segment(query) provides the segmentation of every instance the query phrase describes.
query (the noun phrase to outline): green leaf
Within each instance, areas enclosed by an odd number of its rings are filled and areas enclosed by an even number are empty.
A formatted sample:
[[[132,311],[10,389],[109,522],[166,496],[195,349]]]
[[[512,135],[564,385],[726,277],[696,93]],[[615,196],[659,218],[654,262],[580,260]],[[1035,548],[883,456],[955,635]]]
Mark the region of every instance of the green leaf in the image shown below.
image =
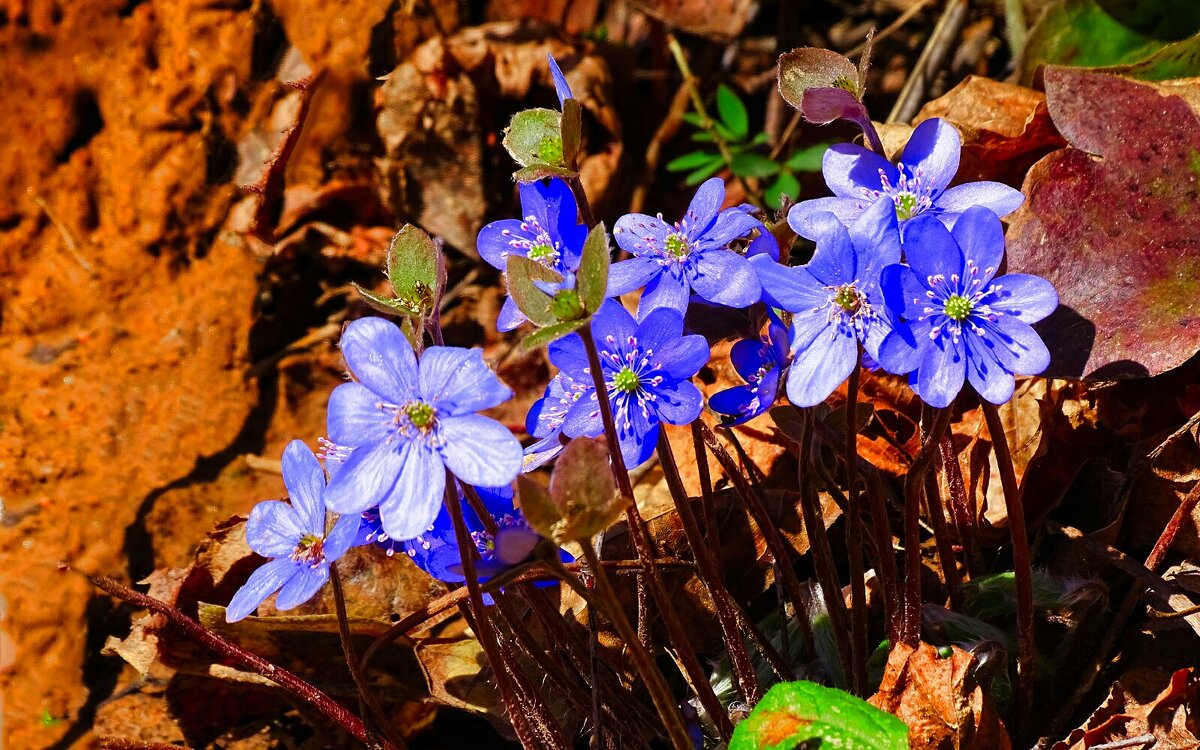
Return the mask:
[[[765,156],[752,152],[745,152],[734,157],[730,166],[735,175],[746,178],[759,178],[766,177],[776,174],[780,166]]]
[[[552,166],[565,168],[561,115],[558,111],[541,108],[518,111],[513,117],[505,133],[503,144],[515,161],[524,168],[533,165]]]
[[[746,719],[736,726],[728,750],[792,750],[808,742],[810,746],[835,747],[841,750],[908,750],[908,729],[900,719],[840,690],[802,681],[777,684],[771,688]]]
[[[752,147],[762,145],[768,142],[769,138],[768,134],[765,132],[757,132],[746,145]]]
[[[419,315],[421,311],[413,309],[399,299],[383,297],[354,282],[350,282],[363,299],[371,308],[388,315],[398,316]]]
[[[703,130],[691,134],[690,138],[693,142],[704,143],[711,143],[715,142],[715,139],[711,133]]]
[[[782,54],[778,61],[778,88],[783,98],[796,109],[803,110],[804,92],[814,88],[844,88],[857,98],[862,96],[858,68],[845,57],[830,50],[806,47]]]
[[[561,120],[561,135],[563,158],[563,163],[567,168],[575,169],[581,146],[582,112],[579,102],[574,99],[569,99],[564,102]]]
[[[523,339],[519,348],[521,352],[527,353],[540,348],[579,329],[588,322],[590,317],[577,320],[558,322],[541,328]]]
[[[1132,64],[1095,69],[1102,72],[1149,81],[1163,81],[1200,76],[1200,34],[1187,39],[1170,44],[1147,57]]]
[[[1165,42],[1148,37],[1123,25],[1111,16],[1094,0],[1057,0],[1046,8],[1038,22],[1030,32],[1021,60],[1021,81],[1028,83],[1032,81],[1037,68],[1044,64],[1059,64],[1083,67],[1111,66],[1134,63],[1147,57],[1165,46]]]
[[[796,172],[819,172],[822,168],[822,161],[825,153],[832,144],[828,143],[819,143],[792,153],[785,162],[785,166],[789,169]]]
[[[526,475],[517,477],[522,511],[533,528],[547,538],[557,543],[577,542],[584,543],[616,522],[624,513],[629,501],[619,495],[611,471],[608,452],[603,442],[588,438],[576,438],[566,445],[558,460],[547,491]]]
[[[438,286],[438,260],[441,250],[437,243],[426,233],[415,225],[407,224],[392,238],[387,254],[386,271],[397,301],[415,315],[427,316],[433,311],[435,291]]]
[[[713,160],[692,172],[686,177],[685,182],[688,186],[692,186],[697,185],[709,177],[725,165],[722,157],[716,156]]]
[[[709,153],[701,151],[698,151],[683,155],[672,160],[666,166],[666,170],[674,172],[694,169],[710,162],[714,157],[720,159],[719,155]]]
[[[717,107],[720,118],[733,137],[731,140],[742,141],[748,136],[749,128],[749,122],[747,109],[736,93],[724,84],[718,86],[716,98]]]
[[[764,191],[764,198],[772,209],[777,210],[782,207],[782,199],[785,195],[793,201],[798,198],[800,191],[800,184],[791,171],[785,169],[780,171],[776,178]]]
[[[735,137],[731,130],[722,123],[715,120],[712,124],[714,130],[718,137],[727,142],[732,142],[740,140],[739,138]]]
[[[579,268],[576,274],[579,297],[587,314],[594,314],[606,298],[607,285],[610,265],[610,251],[605,226],[602,221],[590,230],[582,250]]]
[[[684,122],[697,128],[703,128],[705,127],[703,118],[698,113],[690,111],[682,115],[681,118]]]
[[[518,255],[510,255],[507,260],[506,277],[509,293],[522,313],[537,326],[542,327],[552,325],[559,321],[553,310],[553,299],[535,285],[534,281],[546,281],[557,282],[562,280],[561,275],[537,262]]]
[[[551,177],[559,177],[565,179],[574,176],[575,172],[564,167],[540,164],[534,164],[520,169],[514,173],[513,178],[517,183],[527,183],[539,181]]]

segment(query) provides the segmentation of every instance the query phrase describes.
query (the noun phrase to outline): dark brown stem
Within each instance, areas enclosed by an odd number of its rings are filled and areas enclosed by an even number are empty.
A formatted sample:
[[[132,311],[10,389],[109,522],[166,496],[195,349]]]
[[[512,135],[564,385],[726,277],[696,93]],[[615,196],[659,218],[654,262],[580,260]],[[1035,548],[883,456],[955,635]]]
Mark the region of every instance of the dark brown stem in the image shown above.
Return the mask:
[[[858,361],[850,374],[847,385],[845,462],[847,506],[846,530],[849,561],[852,606],[850,611],[851,631],[850,653],[851,661],[851,684],[855,695],[865,696],[867,688],[868,629],[867,624],[865,571],[863,553],[863,533],[861,501],[857,486],[858,478],[857,470],[859,458],[857,442],[857,406],[861,364],[861,345],[859,345]]]
[[[1012,458],[1003,424],[996,406],[981,398],[980,402],[998,465],[1012,542],[1017,601],[1018,658],[1017,663],[1017,732],[1021,730],[1032,717],[1034,678],[1033,672],[1035,651],[1032,569],[1023,507]]]
[[[815,653],[812,630],[805,614],[807,610],[807,598],[792,566],[791,551],[771,519],[762,500],[712,431],[704,423],[697,422],[706,446],[721,465],[763,537],[776,566],[776,572],[783,580],[785,589],[792,602],[808,653]]]
[[[818,494],[810,472],[803,460],[798,465],[798,484],[801,495],[801,507],[804,519],[804,525],[824,603],[832,624],[833,634],[844,676],[848,681],[853,670],[851,659],[851,637],[848,626],[848,618]],[[809,455],[812,444],[812,416],[805,410],[802,414],[804,419],[801,439],[800,456]]]
[[[685,668],[689,682],[695,686],[698,699],[712,717],[722,741],[728,742],[732,734],[732,723],[716,695],[707,674],[691,645],[685,629],[659,573],[647,532],[634,499],[632,487],[619,442],[599,356],[590,328],[586,326],[579,330],[587,354],[616,483],[620,492],[628,501],[626,516],[631,541],[638,558],[645,567],[645,574],[642,578],[659,610],[670,641]],[[639,628],[646,619],[639,605]],[[598,558],[592,549],[592,556]]]
[[[952,610],[961,612],[962,604],[961,581],[951,532],[946,520],[941,494],[941,486],[935,471],[928,471],[925,478],[926,486],[925,496],[927,513],[932,528],[939,561]]]
[[[211,631],[175,607],[124,586],[113,579],[103,576],[88,577],[94,586],[117,598],[166,617],[187,636],[247,669],[273,682],[307,703],[358,740],[371,747],[392,748],[389,744],[376,743],[370,735],[361,719],[316,687],[289,671],[272,663]]]
[[[675,750],[691,750],[692,744],[681,713],[661,673],[648,651],[642,647],[636,636],[636,632],[626,616],[593,547],[588,542],[581,545],[595,582],[595,593],[603,604],[603,609],[629,651],[659,713],[664,722],[668,737]],[[564,578],[589,604],[592,609],[596,598],[576,580],[572,582],[573,576],[566,574]]]
[[[519,699],[521,693],[529,694],[520,684],[524,678],[516,664],[510,672],[501,651],[484,603],[475,567],[476,547],[472,540],[463,516],[462,506],[458,496],[455,477],[447,470],[445,501],[454,528],[474,624],[475,634],[483,649],[496,679],[499,693],[515,732],[522,745],[528,749],[539,747],[540,743]],[[559,729],[558,748],[567,746]]]
[[[882,479],[877,472],[870,472],[866,476],[866,490],[871,509],[871,513],[881,581],[884,592],[885,610],[885,620],[888,626],[888,638],[896,639],[899,625],[900,597],[889,512]]]
[[[949,427],[952,414],[951,408],[947,407],[936,411],[926,439],[910,466],[905,478],[904,533],[905,557],[905,584],[902,613],[898,640],[900,644],[916,648],[920,640],[922,599],[921,586],[922,567],[921,563],[920,514],[925,475],[936,454],[938,442]]]
[[[950,435],[946,435],[939,443],[940,465],[946,479],[949,492],[949,509],[963,552],[965,567],[969,577],[975,553],[975,540],[976,532],[975,513],[972,499],[968,497],[960,464]]]
[[[589,230],[595,226],[597,222],[579,176],[577,172],[566,180],[574,195],[579,209],[580,217]]]
[[[660,430],[657,449],[664,475],[687,539],[695,558],[699,577],[711,598],[726,644],[726,648],[737,687],[745,702],[752,708],[762,698],[762,690],[739,628],[738,605],[725,586],[719,569],[711,554],[687,495],[665,430]]]
[[[702,498],[702,515],[707,536],[711,548],[720,550],[719,529],[716,519],[715,498],[707,457],[697,419],[690,425],[693,447],[696,458],[698,475]]]
[[[379,731],[383,733],[390,743],[400,750],[408,746],[394,731],[390,720],[367,683],[352,642],[342,585],[336,562],[330,564],[330,580],[333,592],[340,639],[349,672],[358,692],[363,715],[369,710]]]

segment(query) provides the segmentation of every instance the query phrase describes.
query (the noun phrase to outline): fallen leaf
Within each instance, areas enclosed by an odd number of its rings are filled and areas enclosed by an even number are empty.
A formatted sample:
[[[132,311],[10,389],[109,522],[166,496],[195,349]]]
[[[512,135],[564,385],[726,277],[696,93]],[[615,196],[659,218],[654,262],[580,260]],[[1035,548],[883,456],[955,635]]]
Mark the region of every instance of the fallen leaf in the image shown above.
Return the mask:
[[[1031,168],[1023,188],[1028,201],[1013,217],[1008,236],[1008,266],[1011,270],[1040,275],[1053,282],[1058,292],[1061,306],[1038,327],[1053,356],[1047,376],[1116,379],[1157,375],[1185,363],[1200,347],[1200,119],[1190,102],[1200,97],[1200,82],[1154,85],[1076,69],[1053,67],[1046,71],[1047,100],[1052,119],[1072,145],[1046,156]]]
[[[1195,712],[1200,709],[1200,692],[1193,668],[1179,669],[1171,674],[1136,666],[1126,672],[1113,686],[1107,698],[1085,723],[1053,746],[1051,750],[1084,750],[1095,746],[1145,736],[1154,737],[1154,750],[1193,750],[1200,745],[1194,721]]]

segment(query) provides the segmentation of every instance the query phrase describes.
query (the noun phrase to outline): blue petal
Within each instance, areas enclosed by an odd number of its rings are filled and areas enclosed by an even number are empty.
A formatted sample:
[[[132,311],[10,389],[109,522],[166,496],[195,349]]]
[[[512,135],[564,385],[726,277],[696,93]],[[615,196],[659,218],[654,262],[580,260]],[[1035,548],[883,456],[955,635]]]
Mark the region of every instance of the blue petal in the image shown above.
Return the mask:
[[[401,455],[402,465],[395,483],[388,495],[379,502],[379,510],[383,528],[389,536],[398,541],[406,541],[423,533],[433,522],[442,506],[445,483],[445,469],[442,456],[426,446],[416,441],[409,441]]]
[[[553,434],[525,448],[522,469],[522,473],[528,473],[541,467],[556,457],[564,450],[565,446],[562,442],[561,431],[555,431]]]
[[[551,343],[547,348],[547,355],[551,363],[574,380],[590,384],[592,380],[591,376],[584,372],[589,369],[589,362],[582,340],[578,334],[571,334]],[[605,303],[595,317],[592,324],[594,336],[599,337],[595,324],[595,318],[599,318],[607,304]]]
[[[665,344],[654,356],[655,365],[672,378],[678,380],[687,380],[694,376],[709,360],[711,352],[704,336],[694,334],[679,337]]]
[[[930,215],[920,215],[906,223],[904,238],[904,251],[909,265],[919,281],[924,285],[929,277],[941,274],[947,276],[960,273],[964,263],[962,254],[950,233],[940,221]]]
[[[829,295],[822,284],[805,268],[784,266],[764,256],[757,256],[749,261],[757,274],[763,288],[764,298],[771,305],[790,312],[808,311],[817,308],[822,308],[829,302]]]
[[[361,383],[345,383],[336,387],[331,394],[327,409],[327,430],[330,440],[336,444],[353,448],[382,441],[387,437],[391,420],[389,415],[380,409],[381,396]]]
[[[357,514],[380,503],[392,490],[404,465],[403,448],[386,441],[381,441],[372,446],[364,446],[353,451],[342,467],[333,477],[325,492],[326,507],[338,514]]]
[[[771,360],[770,352],[759,339],[743,339],[733,345],[730,352],[730,360],[738,374],[746,381],[757,374],[758,370]]]
[[[550,72],[560,104],[560,108],[565,104],[565,100],[573,98],[572,92],[559,66],[553,56],[548,53],[547,55]]]
[[[872,355],[873,357],[885,371],[895,374],[906,374],[914,371],[919,367],[923,355],[917,339],[908,325],[900,324],[888,333],[878,347],[878,352]]]
[[[743,417],[748,419],[752,401],[756,400],[757,392],[754,387],[747,385],[742,385],[726,389],[713,394],[709,399],[708,404],[710,409],[720,414],[733,416],[739,419],[734,423],[740,423]]]
[[[800,311],[793,314],[792,319],[790,352],[793,356],[809,347],[821,335],[826,333],[830,323],[827,311],[821,308]]]
[[[243,586],[235,593],[226,609],[226,621],[230,623],[240,621],[250,614],[270,595],[281,588],[298,570],[299,566],[288,557],[269,561],[254,572]]]
[[[420,361],[420,393],[423,399],[435,407],[440,416],[453,416],[474,412],[495,406],[511,398],[514,393],[500,381],[484,361],[480,350],[472,350],[454,347],[433,346],[426,349]]]
[[[283,611],[289,610],[309,600],[325,584],[329,577],[329,564],[323,564],[315,567],[307,565],[299,565],[296,572],[283,586],[280,590],[275,603],[277,609]]]
[[[325,510],[323,495],[326,484],[324,471],[311,450],[301,440],[292,440],[285,449],[282,460],[282,473],[290,502],[307,532],[320,535],[325,533]]]
[[[681,381],[672,388],[662,387],[655,391],[657,397],[653,404],[656,412],[660,420],[669,424],[682,425],[689,424],[698,417],[703,407],[703,398],[696,386],[689,381]]]
[[[512,297],[506,297],[501,309],[497,317],[496,326],[498,332],[505,333],[514,330],[519,326],[526,321],[526,317],[520,310]]]
[[[278,501],[265,501],[257,504],[251,511],[245,530],[246,541],[252,550],[265,557],[278,558],[290,556],[301,538],[310,532],[295,509],[288,504]]]
[[[894,202],[887,198],[881,198],[871,205],[848,229],[857,253],[857,266],[854,277],[860,284],[861,288],[872,287],[878,283],[878,277],[883,267],[901,261],[901,247],[900,236]]]
[[[615,222],[613,234],[614,239],[621,248],[636,256],[655,255],[663,250],[666,237],[675,231],[660,218],[635,213],[622,216]]]
[[[1058,297],[1054,286],[1044,278],[1026,274],[1008,274],[992,281],[1000,289],[987,298],[988,305],[993,309],[1028,324],[1035,323],[1045,318],[1058,307]]]
[[[657,276],[645,289],[639,303],[639,317],[645,317],[649,312],[659,308],[665,308],[676,311],[681,315],[685,314],[690,300],[690,288],[685,280],[670,273],[664,272]]]
[[[610,272],[607,284],[606,296],[611,297],[620,295],[642,287],[662,271],[662,266],[651,258],[634,257],[614,264],[610,268]]]
[[[808,407],[821,403],[848,377],[858,361],[858,341],[850,327],[830,324],[823,333],[817,336],[806,349],[797,353],[790,367],[786,387],[789,400],[797,406]]]
[[[990,210],[980,207],[972,207],[962,214],[956,222],[951,232],[952,237],[958,245],[965,262],[959,273],[965,277],[968,273],[965,263],[972,263],[980,270],[975,278],[981,286],[987,284],[998,270],[1003,259],[1004,247],[1004,232],[999,218]]]
[[[694,266],[694,272],[690,279],[691,287],[700,297],[713,303],[738,308],[747,307],[761,299],[762,288],[756,273],[746,258],[732,251],[723,249],[711,249],[701,253]]]
[[[764,225],[760,222],[758,226],[758,234],[750,243],[746,249],[745,255],[748,259],[759,255],[768,255],[771,259],[779,261],[779,244],[773,233]]]
[[[864,200],[864,189],[873,193],[882,189],[881,169],[893,185],[897,182],[899,174],[895,166],[878,154],[857,144],[841,143],[830,147],[822,158],[822,172],[828,186],[837,197]]]
[[[347,364],[356,379],[376,393],[397,404],[404,403],[410,399],[417,381],[417,367],[416,358],[411,345],[397,325],[378,317],[370,317],[356,320],[347,325],[341,337],[340,345]]]
[[[982,398],[994,404],[1006,403],[1013,395],[1015,384],[1013,376],[997,359],[991,345],[984,341],[970,329],[964,332],[967,354],[967,378],[971,385]]]
[[[800,236],[813,241],[817,238],[817,230],[813,222],[818,214],[831,213],[843,224],[850,224],[862,214],[866,205],[866,200],[860,196],[856,198],[830,197],[814,199],[798,203],[789,210],[787,218],[788,225]]]
[[[594,389],[589,389],[588,393],[575,402],[568,411],[562,426],[562,433],[571,438],[580,437],[595,437],[603,433],[603,423]]]
[[[837,286],[855,281],[857,262],[856,252],[849,233],[846,227],[834,220],[831,214],[825,214],[826,221],[819,224],[816,249],[812,258],[805,266],[815,279],[824,286]]]
[[[474,414],[439,419],[440,435],[445,442],[440,451],[446,466],[457,477],[468,484],[494,486],[511,483],[521,471],[523,452],[519,441],[508,429],[495,420]]]
[[[920,123],[913,132],[902,154],[901,162],[914,173],[920,170],[922,182],[936,190],[943,190],[951,182],[958,169],[961,147],[961,138],[957,130],[947,122],[939,118],[931,118]]]
[[[637,335],[637,324],[633,317],[619,302],[609,300],[605,302],[593,318],[591,325],[592,332],[598,348],[601,353],[608,351],[624,352],[629,345],[628,339]],[[571,370],[555,362],[555,364],[565,371]],[[585,353],[584,358],[584,368],[588,367]],[[578,351],[583,352],[582,341]],[[572,377],[581,378],[571,371]],[[591,377],[584,376],[590,383]]]
[[[494,541],[494,554],[496,562],[506,566],[516,565],[526,560],[541,539],[537,533],[524,525],[499,529]]]
[[[865,350],[864,355],[877,362],[879,358],[879,353],[883,342],[892,331],[893,327],[889,318],[885,315],[880,314],[867,323],[862,343]]]
[[[561,243],[563,266],[568,270],[577,270],[579,257],[588,229],[578,223],[578,213],[574,195],[567,183],[559,178],[552,178],[547,182],[538,181],[521,185],[522,218],[534,217],[551,238]]]
[[[923,348],[922,360],[917,371],[917,379],[920,397],[929,405],[939,408],[949,406],[961,390],[965,379],[966,364],[965,347],[961,340],[958,344],[954,344],[947,333],[943,333]]]
[[[624,460],[628,469],[633,469],[642,465],[653,456],[658,440],[660,425],[657,420],[648,421],[638,412],[634,417],[635,424],[631,427],[623,430],[618,424],[619,443]]]
[[[678,340],[682,335],[684,322],[682,315],[675,311],[665,308],[658,308],[649,312],[637,325],[636,329],[632,335],[637,341],[638,348],[644,352],[648,350],[656,354],[674,341]],[[661,358],[656,356],[656,362]]]
[[[1048,349],[1036,331],[1027,324],[1009,316],[1003,316],[995,321],[985,321],[980,324],[989,333],[985,343],[990,344],[995,357],[1010,371],[1022,375],[1040,375],[1050,364],[1050,355]]]
[[[523,221],[515,219],[504,219],[487,224],[480,231],[477,237],[477,250],[482,258],[492,266],[502,271],[506,270],[507,264],[507,255],[514,252],[519,255],[525,255],[510,244],[512,237],[517,236],[525,237],[527,233],[521,228]]]
[[[705,181],[697,190],[681,223],[681,227],[690,239],[699,239],[700,235],[707,232],[717,218],[725,197],[725,186],[723,180],[717,176]]]
[[[331,562],[338,560],[354,544],[361,521],[361,514],[347,514],[339,517],[326,537],[324,548],[325,559]]]
[[[949,214],[959,214],[973,206],[980,206],[990,209],[1000,217],[1004,217],[1016,210],[1024,201],[1024,196],[1020,191],[998,182],[980,181],[967,183],[949,188],[937,199],[936,204],[943,212],[943,217]]]
[[[706,250],[725,247],[734,240],[748,236],[762,224],[755,218],[736,208],[732,208],[720,212],[712,226],[701,236],[695,238],[699,249]]]

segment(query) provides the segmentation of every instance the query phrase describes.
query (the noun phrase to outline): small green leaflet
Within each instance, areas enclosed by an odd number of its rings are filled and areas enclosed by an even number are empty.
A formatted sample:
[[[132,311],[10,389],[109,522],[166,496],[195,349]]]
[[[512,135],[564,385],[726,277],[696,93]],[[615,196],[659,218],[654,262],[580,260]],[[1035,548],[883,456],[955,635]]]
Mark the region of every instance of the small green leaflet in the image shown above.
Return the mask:
[[[746,139],[749,133],[749,119],[746,107],[734,91],[722,83],[718,88],[716,99],[719,116],[731,136],[730,140],[741,141]]]
[[[907,727],[901,720],[843,691],[809,682],[798,681],[778,684],[771,688],[746,719],[736,726],[728,750],[792,750],[802,743],[818,739],[820,746],[843,750],[905,750],[909,747]]]

